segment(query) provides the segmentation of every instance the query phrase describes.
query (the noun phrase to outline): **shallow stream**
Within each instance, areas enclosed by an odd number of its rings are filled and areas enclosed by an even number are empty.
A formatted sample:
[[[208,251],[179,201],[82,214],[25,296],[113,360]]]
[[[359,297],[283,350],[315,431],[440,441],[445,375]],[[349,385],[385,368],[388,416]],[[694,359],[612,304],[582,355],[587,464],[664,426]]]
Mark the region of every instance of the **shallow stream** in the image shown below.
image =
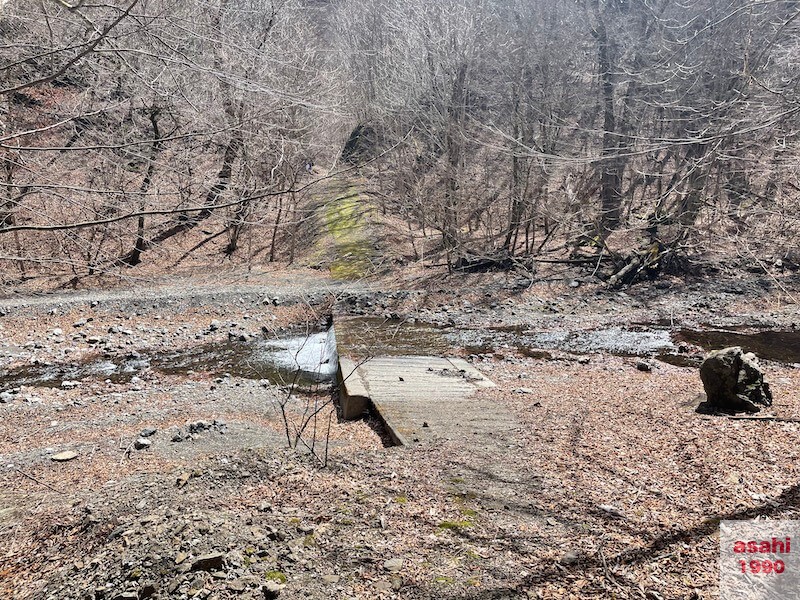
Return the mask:
[[[659,324],[572,331],[562,330],[544,332],[528,327],[502,327],[477,329],[436,326],[424,323],[366,317],[347,319],[347,325],[339,328],[339,340],[357,356],[471,354],[501,353],[510,350],[538,358],[548,358],[551,351],[585,354],[600,352],[621,356],[650,357],[681,366],[698,366],[702,356],[692,346],[706,351],[736,345],[753,352],[763,359],[787,363],[800,363],[800,331],[748,331],[709,329],[696,330],[673,328]],[[68,387],[71,382],[86,380],[109,380],[116,383],[124,383],[149,370],[172,375],[206,373],[214,377],[225,375],[254,379],[266,379],[273,383],[309,385],[334,379],[337,363],[335,352],[336,341],[332,333],[322,332],[306,336],[291,336],[276,340],[218,341],[168,352],[133,352],[126,356],[97,359],[81,362],[24,365],[0,370],[0,393],[22,386]]]

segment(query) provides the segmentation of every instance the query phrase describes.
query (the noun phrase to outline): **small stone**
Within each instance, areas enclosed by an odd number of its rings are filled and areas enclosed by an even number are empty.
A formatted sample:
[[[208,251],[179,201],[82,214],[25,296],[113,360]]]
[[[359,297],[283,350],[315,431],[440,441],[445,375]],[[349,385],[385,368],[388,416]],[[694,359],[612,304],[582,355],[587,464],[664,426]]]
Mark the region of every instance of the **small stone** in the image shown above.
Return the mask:
[[[375,587],[376,591],[381,592],[388,592],[392,590],[392,586],[391,582],[383,580],[379,580],[381,581],[376,582]]]
[[[178,588],[180,587],[184,580],[184,576],[177,576],[171,580],[167,587],[167,593],[171,594],[175,593]]]
[[[14,395],[9,392],[5,391],[1,393],[0,394],[0,403],[7,403],[13,401],[14,397]]]
[[[218,330],[221,326],[221,324],[219,320],[212,320],[209,326],[209,331],[214,331]]]
[[[142,437],[135,439],[134,446],[135,450],[141,450],[145,449],[150,448],[152,444],[151,440]]]
[[[134,590],[129,590],[122,593],[114,597],[114,600],[138,600],[139,596],[138,592]]]
[[[652,370],[652,365],[645,361],[640,361],[637,361],[636,366],[637,370],[644,372],[651,372]]]
[[[590,358],[587,356],[580,356],[577,361],[578,363],[583,365],[591,363],[590,362]]]
[[[384,569],[390,572],[395,573],[399,572],[402,568],[404,563],[403,559],[399,558],[395,558],[385,561],[383,564]]]
[[[139,436],[143,438],[147,438],[153,436],[156,432],[157,434],[157,429],[153,428],[145,428],[140,432]]]
[[[51,456],[51,460],[58,462],[64,462],[72,460],[78,457],[78,453],[73,451],[62,451],[62,452],[55,454]]]
[[[514,390],[515,393],[522,394],[533,394],[534,392],[535,391],[530,388],[522,387]]]
[[[61,387],[65,389],[73,389],[79,386],[80,382],[79,381],[69,380],[65,380],[61,382]]]
[[[192,563],[191,568],[192,571],[219,571],[223,569],[225,564],[225,555],[222,553],[216,552],[218,553],[212,553],[200,556]]]
[[[79,328],[84,326],[87,324],[88,320],[84,318],[79,320],[72,324],[74,328]]]
[[[340,576],[338,575],[332,574],[328,574],[321,577],[322,581],[328,584],[333,585],[338,584],[340,580]]]
[[[202,421],[196,421],[198,422],[188,424],[189,433],[199,433],[206,430],[211,428],[212,425],[206,422]]]
[[[158,590],[157,585],[153,582],[144,582],[140,588],[139,593],[139,599],[142,600],[154,596]]]
[[[597,507],[605,513],[616,518],[624,518],[624,514],[621,509],[613,505],[601,504]]]
[[[262,587],[262,591],[264,595],[265,600],[272,600],[278,597],[283,589],[284,589],[285,585],[279,583],[274,581],[267,581]]]
[[[186,552],[180,552],[176,555],[175,560],[175,565],[179,565],[185,561],[189,556]]]
[[[563,565],[568,566],[577,564],[581,559],[579,554],[575,551],[570,551],[563,555],[559,562]]]

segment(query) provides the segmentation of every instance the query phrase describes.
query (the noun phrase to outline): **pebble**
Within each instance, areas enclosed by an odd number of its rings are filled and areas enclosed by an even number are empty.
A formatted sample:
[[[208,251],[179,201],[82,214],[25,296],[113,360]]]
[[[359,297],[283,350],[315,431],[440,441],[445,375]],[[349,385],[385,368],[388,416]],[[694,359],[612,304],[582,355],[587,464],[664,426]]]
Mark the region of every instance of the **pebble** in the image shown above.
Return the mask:
[[[63,451],[58,453],[51,456],[51,460],[58,462],[64,462],[72,460],[78,457],[78,453],[73,451]]]
[[[322,581],[328,584],[334,585],[339,583],[340,579],[339,575],[332,574],[328,574],[321,577]]]
[[[225,554],[218,552],[216,553],[212,553],[200,556],[192,563],[191,568],[192,571],[219,571],[225,568]]]
[[[384,562],[383,565],[384,569],[390,572],[394,573],[399,572],[402,568],[404,563],[403,559],[399,558],[393,558]]]
[[[579,554],[575,551],[569,551],[560,558],[560,564],[567,566],[577,564],[581,559]]]
[[[264,595],[265,600],[271,600],[277,598],[285,586],[274,581],[267,581],[262,587],[262,591]]]
[[[134,445],[135,450],[141,450],[146,449],[151,447],[152,441],[144,437],[140,437],[135,440]]]

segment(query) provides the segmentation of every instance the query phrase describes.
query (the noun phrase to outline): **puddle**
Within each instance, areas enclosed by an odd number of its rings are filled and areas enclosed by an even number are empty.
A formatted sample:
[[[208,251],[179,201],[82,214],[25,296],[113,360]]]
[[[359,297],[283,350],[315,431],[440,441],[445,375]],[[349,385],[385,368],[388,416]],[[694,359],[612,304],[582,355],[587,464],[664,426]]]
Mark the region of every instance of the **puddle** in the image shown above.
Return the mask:
[[[528,327],[503,327],[478,329],[442,327],[424,323],[415,323],[367,317],[363,318],[349,318],[338,326],[339,340],[357,356],[381,355],[386,356],[415,354],[420,355],[436,355],[452,353],[458,348],[470,353],[489,353],[506,349],[513,349],[530,356],[549,350],[558,350],[579,353],[602,352],[628,356],[642,356],[677,350],[667,330],[659,329],[650,330],[640,327],[628,329],[620,327],[597,330],[540,332]]]
[[[336,322],[336,334],[339,342],[355,356],[364,357],[373,356],[436,355],[450,353],[456,345],[447,335],[446,329],[427,323],[392,320],[375,317],[355,317]]]
[[[752,333],[744,333],[734,330],[694,330],[682,329],[676,335],[676,339],[700,346],[706,350],[714,350],[732,346],[740,346],[747,352],[754,352],[759,358],[786,363],[800,363],[800,331],[787,331],[769,330]]]
[[[625,327],[615,326],[601,329],[572,331],[562,330],[542,332],[530,327],[504,327],[477,329],[438,326],[425,323],[414,323],[370,317],[353,317],[339,323],[338,336],[347,348],[357,356],[430,355],[450,355],[458,349],[475,354],[496,352],[511,349],[529,357],[550,359],[549,351],[559,351],[580,354],[603,352],[617,356],[638,357],[652,357],[675,366],[698,367],[703,356],[678,352],[680,343],[689,343],[700,347],[706,351],[736,345],[753,352],[763,359],[789,363],[800,363],[800,332],[771,330],[749,333],[733,330],[675,330],[664,320],[651,324],[640,323]]]
[[[216,377],[227,373],[232,376],[251,379],[265,379],[280,385],[295,383],[302,386],[309,386],[334,379],[337,361],[335,355],[335,339],[332,333],[323,332],[305,336],[297,336],[274,340],[229,341],[209,343],[171,352],[147,353],[132,353],[126,357],[60,364],[33,364],[0,371],[0,392],[23,386],[42,387],[62,387],[63,381],[108,380],[115,383],[128,383],[133,377],[150,370],[169,375],[183,375],[191,371],[207,373]]]

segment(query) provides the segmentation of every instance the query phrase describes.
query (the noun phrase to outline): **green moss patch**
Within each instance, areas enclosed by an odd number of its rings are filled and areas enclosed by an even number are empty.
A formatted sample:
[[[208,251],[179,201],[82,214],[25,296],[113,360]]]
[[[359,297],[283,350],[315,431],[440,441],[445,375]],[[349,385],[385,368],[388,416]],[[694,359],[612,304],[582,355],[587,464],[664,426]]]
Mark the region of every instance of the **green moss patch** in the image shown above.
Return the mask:
[[[337,279],[352,280],[362,278],[368,274],[372,269],[375,250],[368,234],[366,215],[373,207],[352,187],[326,205],[324,216],[326,228],[333,241],[333,257],[330,267],[331,275]]]

